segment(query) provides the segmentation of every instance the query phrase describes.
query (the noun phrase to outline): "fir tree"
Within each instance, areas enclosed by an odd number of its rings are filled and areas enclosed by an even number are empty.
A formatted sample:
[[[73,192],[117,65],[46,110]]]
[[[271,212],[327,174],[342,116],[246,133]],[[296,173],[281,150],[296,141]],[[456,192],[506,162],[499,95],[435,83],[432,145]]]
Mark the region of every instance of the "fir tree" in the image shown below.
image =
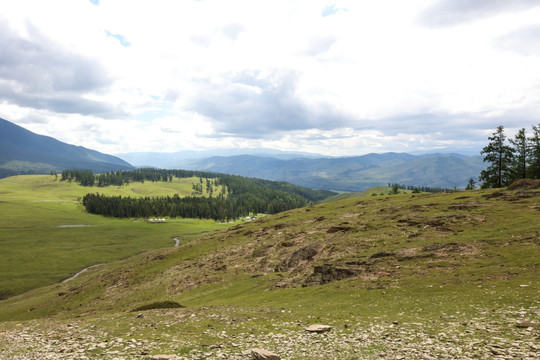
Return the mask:
[[[529,150],[525,128],[519,130],[514,139],[509,139],[509,140],[513,147],[513,151],[514,155],[511,167],[512,173],[512,182],[516,180],[522,179],[527,177],[527,167]]]
[[[476,185],[475,180],[472,178],[470,178],[466,187],[465,190],[474,190]]]
[[[529,161],[527,176],[534,179],[540,179],[540,124],[537,126],[532,126],[532,136],[528,138],[528,146],[530,154]]]
[[[513,156],[513,149],[505,144],[506,136],[504,133],[504,128],[501,124],[497,129],[493,136],[488,138],[491,142],[480,152],[485,155],[483,162],[489,162],[490,164],[486,169],[481,172],[479,179],[482,183],[482,188],[499,188],[508,186],[512,178],[512,173],[511,168]]]

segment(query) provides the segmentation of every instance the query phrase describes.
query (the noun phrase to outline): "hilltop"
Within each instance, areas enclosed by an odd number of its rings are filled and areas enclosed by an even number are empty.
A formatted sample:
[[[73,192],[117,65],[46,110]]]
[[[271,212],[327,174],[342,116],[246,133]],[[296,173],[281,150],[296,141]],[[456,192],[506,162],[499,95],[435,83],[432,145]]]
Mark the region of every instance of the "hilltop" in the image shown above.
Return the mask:
[[[134,168],[130,164],[119,158],[79,146],[67,144],[50,137],[36,134],[10,122],[0,118],[0,178],[20,174],[47,174],[53,171],[61,171],[67,168],[89,169],[95,172],[101,172],[117,170],[129,170]]]
[[[540,261],[539,188],[518,188],[511,190],[488,190],[433,194],[407,194],[349,199],[292,210],[233,227],[185,242],[177,248],[157,250],[89,271],[71,282],[38,289],[0,303],[2,320],[37,319],[17,328],[8,322],[1,326],[11,354],[17,354],[18,340],[48,327],[49,336],[24,351],[58,354],[62,346],[54,343],[53,338],[68,333],[83,340],[75,343],[72,348],[83,354],[108,358],[146,358],[159,353],[175,354],[180,358],[245,358],[240,354],[251,347],[266,347],[289,359],[316,358],[419,358],[492,357],[496,355],[533,359],[538,349],[535,343],[539,325],[538,280]],[[307,335],[303,329],[313,323],[329,324],[333,328],[328,335]]]

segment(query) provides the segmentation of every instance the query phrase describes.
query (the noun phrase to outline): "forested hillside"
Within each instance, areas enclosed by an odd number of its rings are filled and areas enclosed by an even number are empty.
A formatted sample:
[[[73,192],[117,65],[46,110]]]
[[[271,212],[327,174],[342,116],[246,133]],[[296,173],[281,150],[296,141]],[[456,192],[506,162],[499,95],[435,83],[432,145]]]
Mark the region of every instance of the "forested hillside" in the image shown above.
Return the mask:
[[[230,175],[198,171],[174,170],[162,170],[145,168],[132,171],[120,171],[94,175],[91,171],[73,170],[63,170],[61,180],[66,181],[77,181],[86,186],[94,186],[101,187],[113,185],[118,186],[133,182],[155,181],[169,182],[176,178],[198,177],[200,181],[193,183],[193,196],[183,197],[177,196],[136,198],[116,196],[108,196],[97,193],[89,193],[83,197],[83,204],[88,212],[95,214],[117,217],[142,217],[159,216],[201,218],[219,220],[229,220],[258,213],[272,214],[316,203],[336,193],[330,191],[309,189],[287,183]],[[204,187],[207,196],[202,196]]]

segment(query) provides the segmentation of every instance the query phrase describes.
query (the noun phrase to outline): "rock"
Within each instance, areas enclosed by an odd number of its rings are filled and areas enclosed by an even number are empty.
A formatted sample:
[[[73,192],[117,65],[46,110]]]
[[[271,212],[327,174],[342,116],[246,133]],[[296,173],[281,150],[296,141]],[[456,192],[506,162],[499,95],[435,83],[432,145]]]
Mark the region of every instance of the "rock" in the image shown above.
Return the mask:
[[[267,350],[263,349],[253,348],[255,349],[251,349],[250,353],[253,358],[253,359],[260,360],[281,360],[281,357]]]
[[[155,360],[180,360],[181,358],[176,355],[172,354],[174,355],[155,355],[150,358],[150,359]]]
[[[536,329],[540,328],[540,323],[536,322],[517,322],[516,325],[516,327],[521,328],[536,328]]]
[[[318,324],[314,324],[305,329],[305,331],[309,332],[322,333],[330,331],[332,328],[331,326]]]

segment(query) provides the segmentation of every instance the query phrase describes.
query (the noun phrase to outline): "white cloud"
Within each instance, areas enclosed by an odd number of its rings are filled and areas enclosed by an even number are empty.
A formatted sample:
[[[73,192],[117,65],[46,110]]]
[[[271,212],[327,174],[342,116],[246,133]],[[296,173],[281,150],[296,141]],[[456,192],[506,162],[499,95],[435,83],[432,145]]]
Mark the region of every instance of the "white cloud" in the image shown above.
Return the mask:
[[[502,123],[508,128],[530,127],[540,105],[540,64],[536,38],[540,8],[535,1],[506,2],[429,0],[333,1],[177,1],[169,0],[145,1],[111,0],[92,1],[55,0],[49,1],[11,0],[4,2],[0,22],[2,48],[11,50],[0,54],[0,116],[59,139],[107,152],[162,151],[239,146],[261,146],[342,155],[448,147],[481,147],[487,133]]]

